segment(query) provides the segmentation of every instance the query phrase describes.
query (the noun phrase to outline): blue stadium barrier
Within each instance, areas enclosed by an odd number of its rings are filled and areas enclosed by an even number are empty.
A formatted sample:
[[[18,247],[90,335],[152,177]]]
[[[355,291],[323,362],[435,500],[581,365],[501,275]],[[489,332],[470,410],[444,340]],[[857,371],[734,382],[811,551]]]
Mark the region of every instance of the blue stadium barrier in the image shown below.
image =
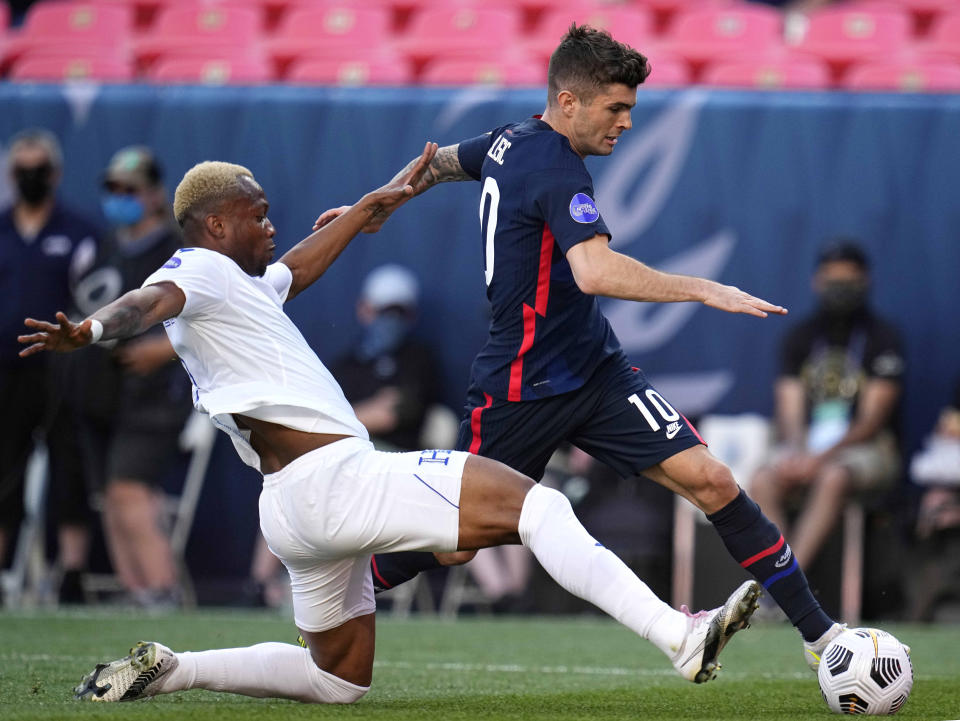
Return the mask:
[[[631,357],[684,413],[770,411],[778,342],[788,325],[811,308],[809,279],[816,252],[824,239],[840,233],[860,237],[874,258],[874,305],[905,330],[909,367],[903,418],[907,448],[916,448],[960,374],[960,282],[960,132],[960,95],[772,93],[694,90],[641,90],[630,131],[610,158],[590,158],[600,209],[613,232],[615,247],[659,268],[711,277],[790,307],[792,316],[765,320],[729,315],[695,304],[654,305],[605,301],[606,309]],[[445,145],[543,110],[543,92],[528,90],[237,88],[0,84],[0,143],[23,127],[38,125],[54,130],[64,143],[66,171],[61,193],[69,203],[97,214],[100,171],[116,148],[136,142],[154,147],[166,165],[170,188],[191,165],[205,159],[230,160],[250,167],[267,191],[281,252],[309,232],[313,220],[324,209],[349,202],[386,181],[431,139]],[[424,299],[418,332],[437,345],[443,362],[444,398],[459,410],[472,356],[484,339],[486,311],[477,210],[478,187],[469,183],[438,187],[400,210],[380,235],[359,237],[317,286],[292,302],[288,310],[325,361],[341,353],[358,331],[353,308],[359,281],[373,266],[392,260],[410,265],[422,281]],[[198,574],[244,575],[256,512],[257,482],[222,445],[217,452],[198,516],[197,538],[217,538],[214,544],[196,544],[192,564]],[[0,201],[10,193],[3,179]]]

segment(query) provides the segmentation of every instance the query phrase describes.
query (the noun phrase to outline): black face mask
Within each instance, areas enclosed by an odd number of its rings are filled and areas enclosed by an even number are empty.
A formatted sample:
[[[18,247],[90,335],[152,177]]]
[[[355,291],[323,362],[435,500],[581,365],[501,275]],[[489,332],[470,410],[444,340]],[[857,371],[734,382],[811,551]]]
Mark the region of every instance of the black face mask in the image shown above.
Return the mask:
[[[52,195],[53,187],[52,179],[53,173],[53,167],[49,162],[33,167],[14,167],[13,176],[18,189],[20,198],[28,205],[35,206],[41,205]]]
[[[837,281],[825,284],[820,293],[820,304],[823,311],[827,316],[834,318],[848,318],[860,311],[866,306],[867,298],[867,287],[864,283],[845,281]]]

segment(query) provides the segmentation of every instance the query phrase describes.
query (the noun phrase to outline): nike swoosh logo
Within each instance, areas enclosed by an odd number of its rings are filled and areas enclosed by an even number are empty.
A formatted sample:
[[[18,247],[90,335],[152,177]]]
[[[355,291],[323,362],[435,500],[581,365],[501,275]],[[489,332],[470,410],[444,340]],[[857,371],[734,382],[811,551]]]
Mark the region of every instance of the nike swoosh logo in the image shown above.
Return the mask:
[[[672,430],[667,430],[666,435],[667,439],[672,439],[678,434],[682,427],[683,426],[678,426]]]

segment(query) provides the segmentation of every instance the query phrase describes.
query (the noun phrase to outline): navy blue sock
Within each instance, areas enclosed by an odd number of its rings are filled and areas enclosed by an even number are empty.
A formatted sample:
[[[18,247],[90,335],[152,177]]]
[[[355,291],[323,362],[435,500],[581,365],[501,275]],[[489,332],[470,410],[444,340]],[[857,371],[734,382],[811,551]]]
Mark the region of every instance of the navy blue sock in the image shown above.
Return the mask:
[[[440,564],[432,552],[423,552],[409,551],[374,555],[371,559],[371,572],[375,593],[385,591],[412,579],[422,571],[440,567]]]
[[[738,497],[718,511],[706,516],[713,524],[733,558],[757,578],[785,613],[807,642],[816,640],[833,624],[811,592],[808,582],[779,529],[765,517],[756,503],[741,489]]]

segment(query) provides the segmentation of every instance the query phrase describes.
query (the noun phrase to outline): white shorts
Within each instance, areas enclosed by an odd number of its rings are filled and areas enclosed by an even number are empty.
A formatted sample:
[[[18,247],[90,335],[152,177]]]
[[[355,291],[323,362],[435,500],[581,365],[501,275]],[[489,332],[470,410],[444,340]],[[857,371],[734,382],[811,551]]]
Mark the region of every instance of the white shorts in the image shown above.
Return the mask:
[[[396,453],[377,452],[369,441],[350,437],[305,454],[276,473],[265,475],[259,505],[261,531],[271,551],[285,564],[291,578],[295,622],[300,629],[315,632],[335,628],[349,619],[374,612],[375,604],[369,566],[372,553],[418,550],[447,552],[457,550],[459,530],[459,501],[463,467],[469,453],[454,451],[431,451]]]

